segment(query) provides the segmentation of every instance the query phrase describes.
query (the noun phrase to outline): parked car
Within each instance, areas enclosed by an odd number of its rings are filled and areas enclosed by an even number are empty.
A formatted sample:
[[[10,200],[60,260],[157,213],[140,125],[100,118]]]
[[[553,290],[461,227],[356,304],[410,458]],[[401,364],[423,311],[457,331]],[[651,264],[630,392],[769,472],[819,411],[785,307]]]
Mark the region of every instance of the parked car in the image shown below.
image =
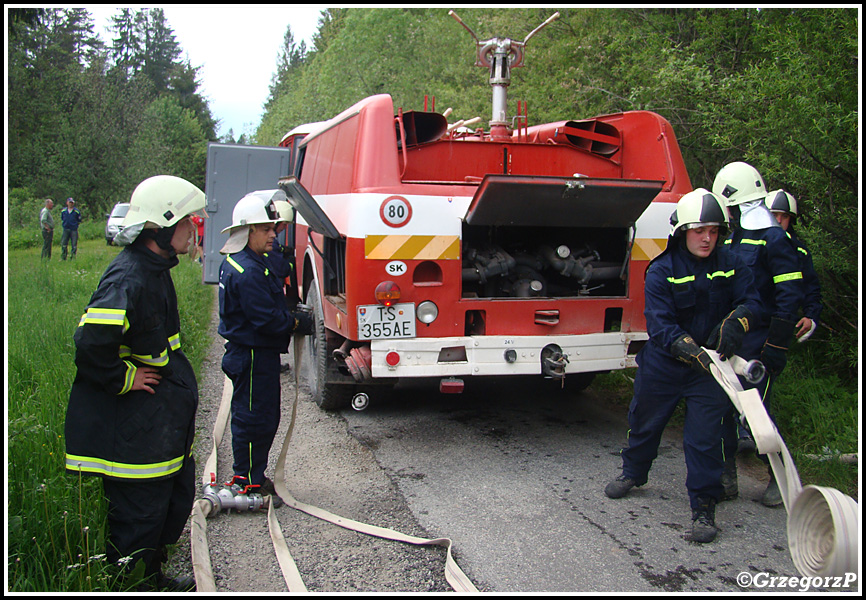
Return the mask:
[[[105,238],[108,245],[112,245],[115,236],[123,229],[122,222],[128,211],[129,207],[129,203],[118,203],[113,208],[110,214],[106,215],[107,219],[105,230]]]

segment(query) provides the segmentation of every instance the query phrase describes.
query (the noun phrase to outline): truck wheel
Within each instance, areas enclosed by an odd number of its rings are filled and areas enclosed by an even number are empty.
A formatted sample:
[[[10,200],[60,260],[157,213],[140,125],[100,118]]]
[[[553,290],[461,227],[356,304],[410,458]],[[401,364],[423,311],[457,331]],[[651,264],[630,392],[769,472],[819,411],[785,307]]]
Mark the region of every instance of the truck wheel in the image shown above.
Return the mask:
[[[321,302],[318,290],[313,286],[307,297],[307,304],[312,307],[314,322],[314,333],[305,338],[304,360],[305,364],[304,370],[311,395],[316,404],[323,410],[336,410],[349,406],[354,390],[354,385],[348,384],[336,384],[329,381],[329,373],[333,367],[331,355],[333,348],[329,347]]]

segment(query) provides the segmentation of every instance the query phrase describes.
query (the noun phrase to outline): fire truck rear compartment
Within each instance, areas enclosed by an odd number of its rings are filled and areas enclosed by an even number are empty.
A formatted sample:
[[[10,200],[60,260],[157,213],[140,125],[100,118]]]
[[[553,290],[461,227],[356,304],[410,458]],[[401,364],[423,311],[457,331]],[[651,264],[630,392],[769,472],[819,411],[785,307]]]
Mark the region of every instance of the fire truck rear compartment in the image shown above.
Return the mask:
[[[607,228],[603,229],[548,227],[488,227],[463,225],[462,277],[464,298],[519,298],[540,297],[625,296],[630,232],[629,228]]]
[[[462,269],[462,298],[585,297],[592,296],[623,297],[627,291],[628,265],[635,222],[661,189],[663,182],[582,178],[486,176],[470,204],[463,224]],[[555,319],[554,315],[540,315],[540,320]]]

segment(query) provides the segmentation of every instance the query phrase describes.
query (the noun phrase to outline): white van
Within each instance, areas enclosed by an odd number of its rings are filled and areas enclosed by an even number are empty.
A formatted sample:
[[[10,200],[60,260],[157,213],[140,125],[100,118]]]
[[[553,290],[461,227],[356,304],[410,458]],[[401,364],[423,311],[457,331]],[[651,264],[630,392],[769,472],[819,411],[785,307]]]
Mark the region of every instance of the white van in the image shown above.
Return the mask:
[[[105,238],[108,245],[112,245],[114,238],[123,228],[121,224],[128,211],[130,204],[128,203],[119,203],[115,205],[110,214],[107,215],[107,223],[105,229]]]

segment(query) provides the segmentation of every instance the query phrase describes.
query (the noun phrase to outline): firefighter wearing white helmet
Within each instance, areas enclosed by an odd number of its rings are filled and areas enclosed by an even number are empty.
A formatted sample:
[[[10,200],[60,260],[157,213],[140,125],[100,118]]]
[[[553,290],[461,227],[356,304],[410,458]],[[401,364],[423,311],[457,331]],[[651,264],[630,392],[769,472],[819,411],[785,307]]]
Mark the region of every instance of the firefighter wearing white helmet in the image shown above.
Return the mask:
[[[725,201],[735,225],[741,228],[749,230],[758,230],[778,225],[765,207],[763,201],[767,193],[763,178],[755,168],[744,162],[733,162],[722,168],[717,174],[713,184],[713,192]]]
[[[764,199],[767,194],[763,179],[755,168],[743,162],[735,162],[721,168],[712,187],[725,198],[730,211],[734,232],[728,242],[732,251],[752,268],[756,288],[761,300],[761,308],[755,315],[753,326],[745,338],[740,354],[746,360],[759,359],[767,369],[768,376],[758,384],[743,382],[744,388],[757,388],[763,399],[768,413],[772,414],[770,402],[772,385],[786,365],[788,348],[793,337],[799,310],[804,298],[803,277],[795,246],[765,205]],[[742,449],[752,449],[754,445],[744,433],[737,435],[737,420],[732,413],[726,418],[725,454],[728,459],[725,472],[725,500],[738,496],[735,455],[739,444]],[[771,469],[771,482],[761,500],[767,507],[780,505],[782,500]]]
[[[132,244],[146,229],[152,232],[146,236],[157,240],[160,247],[169,250],[170,231],[184,219],[197,212],[205,217],[206,196],[197,186],[179,177],[164,175],[159,175],[147,179],[141,182],[132,193],[129,209],[122,223],[122,230],[114,239],[115,244],[122,246]],[[160,235],[154,235],[154,231],[165,230]]]
[[[285,275],[275,267],[269,254],[273,250],[277,224],[283,221],[276,202],[286,198],[282,192],[260,191],[251,193],[239,200],[233,212],[232,223],[224,232],[230,231],[230,237],[220,252],[227,255],[221,264],[219,278],[219,334],[227,340],[221,368],[233,383],[231,421],[234,474],[243,485],[259,486],[264,493],[271,495],[275,508],[282,504],[271,479],[265,476],[269,454],[280,419],[280,354],[286,353],[291,335],[309,335],[312,331],[312,318],[304,312],[290,310],[285,295]]]
[[[231,225],[223,229],[221,233],[231,232],[229,238],[221,250],[221,254],[232,254],[244,248],[248,243],[251,226],[258,225],[275,224],[281,219],[273,201],[269,199],[265,200],[262,196],[254,192],[247,195],[240,199],[233,210]]]
[[[687,473],[686,483],[693,520],[691,540],[702,543],[712,542],[718,531],[715,524],[715,507],[724,492],[720,480],[723,469],[722,449],[718,442],[722,435],[722,421],[731,402],[709,372],[710,359],[704,348],[716,348],[725,358],[737,353],[759,304],[750,269],[726,247],[719,244],[728,225],[728,213],[721,199],[707,189],[698,189],[682,196],[671,218],[672,229],[666,250],[651,262],[645,278],[645,313],[649,340],[637,357],[638,368],[629,415],[628,447],[622,451],[622,473],[604,489],[609,498],[622,498],[632,487],[645,485],[663,432],[679,401],[689,403],[683,433]]]
[[[796,335],[798,342],[804,342],[813,334],[817,327],[822,308],[821,286],[816,272],[814,268],[810,251],[797,234],[794,228],[798,215],[798,208],[796,198],[784,190],[775,190],[768,194],[765,201],[767,207],[796,246],[803,276],[805,298],[802,310],[803,315],[797,323]]]
[[[125,246],[106,269],[74,333],[76,374],[69,397],[65,426],[66,470],[77,477],[88,475],[101,477],[109,508],[108,517],[109,532],[106,553],[111,564],[128,560],[124,573],[131,573],[141,559],[148,586],[160,590],[187,591],[195,587],[192,577],[170,579],[162,573],[161,565],[166,559],[165,546],[178,542],[195,499],[195,466],[190,449],[195,435],[194,420],[199,397],[195,373],[183,352],[177,298],[169,270],[179,263],[177,255],[188,252],[194,228],[188,215],[205,207],[205,195],[190,182],[171,176],[155,176],[144,181],[133,191],[124,230],[114,241]]]
[[[709,226],[714,226],[719,228],[718,234],[723,238],[729,233],[729,213],[723,201],[716,195],[702,188],[700,188],[683,196],[678,203],[677,207],[671,216],[671,236],[676,236],[686,229]]]

